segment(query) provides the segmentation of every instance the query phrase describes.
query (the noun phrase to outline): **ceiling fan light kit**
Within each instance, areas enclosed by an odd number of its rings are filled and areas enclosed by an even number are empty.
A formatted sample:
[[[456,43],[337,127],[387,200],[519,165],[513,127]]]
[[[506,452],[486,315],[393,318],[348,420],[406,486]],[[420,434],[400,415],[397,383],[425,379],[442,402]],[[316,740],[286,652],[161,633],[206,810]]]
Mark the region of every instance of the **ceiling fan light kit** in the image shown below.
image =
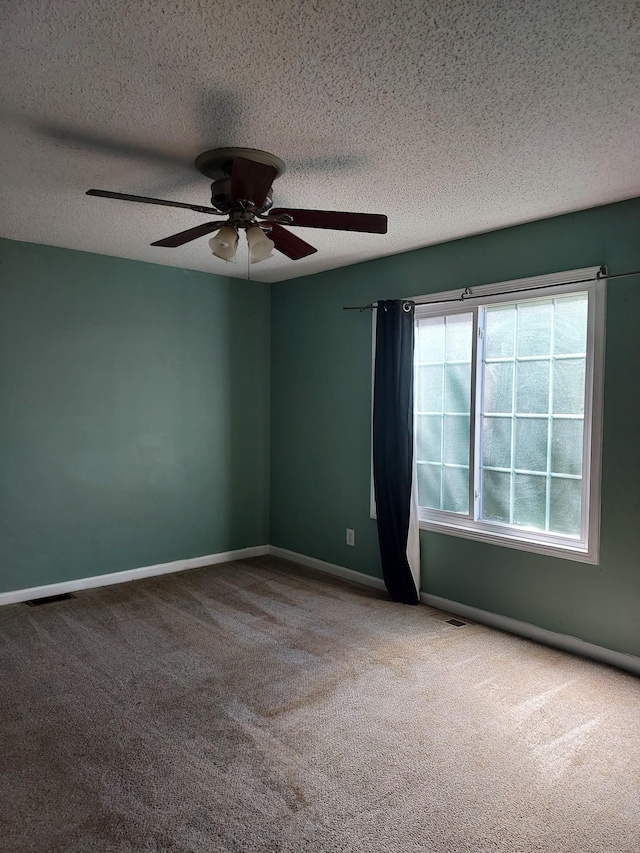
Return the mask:
[[[235,258],[239,236],[237,231],[229,225],[222,225],[216,235],[209,240],[209,245],[213,255],[226,261],[235,262]]]
[[[260,226],[252,226],[246,229],[247,240],[249,248],[249,253],[250,263],[254,264],[271,257],[275,244]]]
[[[270,257],[274,248],[294,261],[315,253],[317,249],[282,226],[292,226],[382,234],[387,233],[387,219],[386,215],[285,208],[273,208],[273,182],[286,171],[284,162],[274,155],[260,150],[243,148],[220,148],[204,152],[196,158],[195,165],[202,174],[212,179],[211,190],[212,208],[96,189],[87,190],[88,195],[160,205],[184,208],[217,216],[227,216],[226,220],[205,223],[154,242],[153,246],[176,248],[200,237],[217,232],[208,242],[213,255],[227,261],[235,261],[239,230],[245,229],[249,246],[249,258],[252,265]]]

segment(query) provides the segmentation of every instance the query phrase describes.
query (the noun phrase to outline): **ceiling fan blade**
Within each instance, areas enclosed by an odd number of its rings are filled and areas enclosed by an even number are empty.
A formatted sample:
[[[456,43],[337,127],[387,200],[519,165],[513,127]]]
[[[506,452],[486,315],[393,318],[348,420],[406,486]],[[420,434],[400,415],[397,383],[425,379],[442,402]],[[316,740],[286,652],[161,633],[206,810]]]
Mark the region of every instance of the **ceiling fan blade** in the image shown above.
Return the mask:
[[[134,195],[94,189],[86,191],[86,195],[137,202],[188,209],[198,212],[205,213],[219,214],[220,212],[211,207],[201,206],[184,203]]]
[[[317,249],[298,237],[294,234],[276,223],[270,223],[270,227],[267,231],[268,236],[273,242],[276,249],[291,259],[296,260],[306,257],[317,252]]]
[[[292,217],[284,224],[295,226],[383,234],[387,233],[387,216],[379,214],[358,213],[284,208],[272,208],[265,219],[284,217]]]
[[[257,162],[240,157],[236,157],[233,162],[230,191],[230,197],[232,201],[243,200],[258,208],[262,206],[277,175],[277,171],[274,166]]]
[[[173,248],[181,246],[193,240],[206,235],[220,228],[228,222],[225,221],[218,221],[214,222],[209,222],[175,234],[163,239],[151,243],[152,246],[159,246]]]

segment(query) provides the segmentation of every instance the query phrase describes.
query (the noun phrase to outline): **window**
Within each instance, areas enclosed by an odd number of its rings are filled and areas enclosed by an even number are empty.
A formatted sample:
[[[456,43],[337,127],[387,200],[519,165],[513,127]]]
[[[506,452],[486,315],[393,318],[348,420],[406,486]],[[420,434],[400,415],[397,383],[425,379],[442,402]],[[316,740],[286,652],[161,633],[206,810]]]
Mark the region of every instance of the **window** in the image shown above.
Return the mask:
[[[562,284],[595,277],[598,267],[475,289],[463,302],[444,301],[459,294],[443,294],[441,303],[416,305],[414,375],[415,451],[420,522],[424,528],[589,562],[597,562],[599,529],[599,488],[605,282]]]

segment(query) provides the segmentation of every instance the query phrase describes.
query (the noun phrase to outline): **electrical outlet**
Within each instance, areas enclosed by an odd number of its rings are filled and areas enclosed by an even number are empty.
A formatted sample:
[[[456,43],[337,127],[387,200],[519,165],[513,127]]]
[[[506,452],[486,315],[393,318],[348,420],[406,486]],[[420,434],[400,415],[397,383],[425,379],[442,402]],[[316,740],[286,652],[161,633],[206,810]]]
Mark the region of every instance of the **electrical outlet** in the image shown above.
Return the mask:
[[[354,529],[346,528],[346,544],[349,546],[355,546],[355,533]]]

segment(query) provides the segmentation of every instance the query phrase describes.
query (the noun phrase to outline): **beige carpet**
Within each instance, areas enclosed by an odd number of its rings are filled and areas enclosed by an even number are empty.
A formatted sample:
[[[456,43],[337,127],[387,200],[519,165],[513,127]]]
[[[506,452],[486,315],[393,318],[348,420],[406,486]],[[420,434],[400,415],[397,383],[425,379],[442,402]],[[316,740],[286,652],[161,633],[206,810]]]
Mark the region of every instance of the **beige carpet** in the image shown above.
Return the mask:
[[[0,609],[0,809],[0,850],[10,853],[84,853],[89,851],[206,853],[213,851],[347,851],[358,853],[406,851],[544,851],[616,853],[640,851],[640,682],[630,675],[479,626],[452,627],[434,610],[392,604],[381,594],[322,576],[273,558],[262,558],[79,593],[77,599],[32,608],[17,604]]]

